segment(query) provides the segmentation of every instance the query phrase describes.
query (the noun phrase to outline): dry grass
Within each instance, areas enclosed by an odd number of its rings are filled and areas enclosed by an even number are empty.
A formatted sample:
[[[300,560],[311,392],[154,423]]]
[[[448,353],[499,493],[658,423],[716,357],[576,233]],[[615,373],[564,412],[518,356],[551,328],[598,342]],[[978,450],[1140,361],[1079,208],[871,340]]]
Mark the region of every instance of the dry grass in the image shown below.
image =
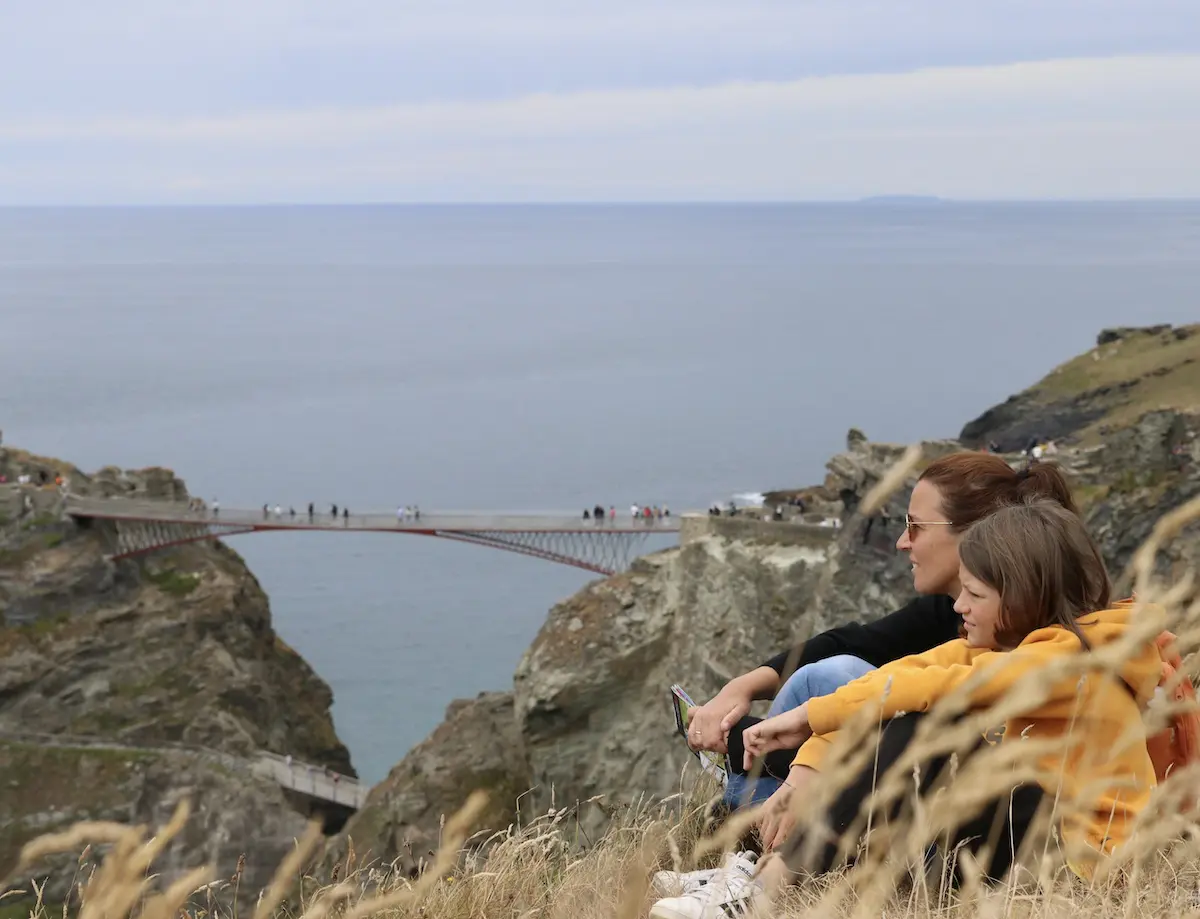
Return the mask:
[[[1184,770],[1160,786],[1129,843],[1115,855],[1101,858],[1088,882],[1065,869],[1066,858],[1078,858],[1055,831],[1060,821],[1081,810],[1080,802],[1059,798],[1034,832],[1038,842],[1016,877],[994,888],[981,883],[969,857],[963,857],[965,880],[957,889],[943,882],[951,873],[945,857],[929,871],[915,869],[952,820],[1012,786],[1014,777],[1033,775],[1049,741],[1004,743],[965,760],[934,799],[914,803],[908,793],[916,765],[929,755],[974,747],[981,731],[1028,707],[1058,680],[1114,673],[1124,660],[1166,626],[1176,632],[1185,658],[1200,649],[1200,602],[1193,600],[1191,578],[1172,585],[1154,580],[1154,556],[1190,522],[1200,518],[1200,499],[1165,516],[1134,560],[1138,600],[1148,603],[1125,638],[1086,654],[1061,659],[1028,676],[988,711],[969,710],[961,693],[934,708],[899,767],[880,777],[861,819],[873,829],[851,868],[789,887],[759,908],[775,915],[851,919],[997,919],[1010,916],[1043,919],[1129,919],[1140,915],[1200,917],[1200,827],[1187,803],[1200,785],[1200,765]],[[441,850],[416,881],[385,864],[359,864],[352,851],[327,879],[302,874],[319,841],[315,826],[300,840],[258,902],[252,919],[360,919],[379,914],[391,919],[497,917],[634,919],[645,914],[651,902],[650,877],[655,868],[707,865],[735,846],[752,815],[739,815],[714,831],[703,818],[708,806],[702,790],[626,811],[594,845],[579,846],[571,811],[555,811],[482,840],[469,836],[486,803],[477,792],[445,826]],[[22,852],[22,867],[47,856],[102,845],[107,851],[100,866],[77,880],[74,896],[62,909],[63,919],[170,919],[184,913],[203,919],[238,919],[233,899],[238,879],[215,881],[212,868],[199,868],[163,884],[151,874],[152,864],[187,821],[185,806],[149,839],[146,830],[105,823],[86,824],[30,842]],[[801,824],[812,826],[823,805],[874,752],[868,737],[879,725],[868,711],[842,733],[851,737],[834,755],[813,795],[795,802]],[[900,818],[882,827],[872,816],[891,800],[909,801]],[[1165,715],[1161,708],[1147,715],[1147,728],[1154,731]],[[50,919],[40,897],[31,912],[35,919]],[[1142,743],[1141,733],[1118,742]]]

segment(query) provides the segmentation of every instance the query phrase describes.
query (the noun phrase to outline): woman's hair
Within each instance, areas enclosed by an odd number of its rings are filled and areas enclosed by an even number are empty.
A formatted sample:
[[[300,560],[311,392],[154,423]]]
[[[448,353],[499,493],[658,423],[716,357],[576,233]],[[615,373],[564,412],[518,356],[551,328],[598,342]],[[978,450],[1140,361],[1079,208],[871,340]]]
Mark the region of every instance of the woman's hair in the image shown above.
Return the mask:
[[[1052,625],[1061,625],[1076,634],[1085,648],[1089,645],[1075,621],[1080,616],[1110,606],[1110,581],[1100,552],[1079,516],[1056,502],[1037,500],[1000,509],[971,526],[959,544],[960,562],[970,574],[999,592],[1002,607],[994,638],[1000,647],[1015,647],[1033,630]]]
[[[942,457],[931,463],[920,476],[920,481],[927,481],[936,486],[940,494],[942,509],[954,532],[961,532],[1004,506],[1037,499],[1052,501],[1074,514],[1079,514],[1068,483],[1057,464],[1033,462],[1018,472],[998,455],[979,452],[959,452]]]

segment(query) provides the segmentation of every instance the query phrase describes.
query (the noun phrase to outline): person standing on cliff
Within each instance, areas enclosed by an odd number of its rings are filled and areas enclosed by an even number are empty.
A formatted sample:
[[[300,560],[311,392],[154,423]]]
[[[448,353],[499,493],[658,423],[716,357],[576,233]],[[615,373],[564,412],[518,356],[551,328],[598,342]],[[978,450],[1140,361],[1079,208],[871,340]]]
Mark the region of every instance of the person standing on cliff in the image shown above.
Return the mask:
[[[765,757],[763,776],[752,783],[743,770],[742,732],[760,720],[748,715],[752,701],[773,699],[768,717],[798,708],[810,699],[827,695],[870,671],[905,656],[922,653],[958,637],[962,618],[954,611],[954,598],[960,594],[958,544],[962,534],[974,523],[1006,505],[1033,498],[1049,499],[1078,514],[1067,480],[1055,464],[1036,462],[1018,472],[993,453],[961,452],[936,459],[922,473],[912,493],[896,549],[909,555],[917,599],[876,621],[850,623],[813,636],[799,646],[782,651],[757,668],[730,681],[713,699],[689,712],[688,743],[693,750],[727,753],[731,771],[723,802],[731,809],[767,801],[759,826],[765,850],[780,844],[792,826],[788,805],[790,797],[810,776],[790,772],[796,750],[780,751]]]

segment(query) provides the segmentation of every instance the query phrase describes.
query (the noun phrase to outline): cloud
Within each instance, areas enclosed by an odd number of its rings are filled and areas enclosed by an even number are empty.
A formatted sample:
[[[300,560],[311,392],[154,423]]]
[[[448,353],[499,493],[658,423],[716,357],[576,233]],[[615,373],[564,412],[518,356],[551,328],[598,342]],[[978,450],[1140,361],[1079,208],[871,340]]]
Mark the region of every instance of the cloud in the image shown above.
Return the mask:
[[[102,4],[65,0],[40,0],[36,3],[0,3],[0,49],[6,92],[0,94],[0,118],[52,113],[69,116],[223,114],[237,111],[505,98],[536,93],[683,85],[708,86],[740,81],[783,81],[812,76],[1129,54],[1200,53],[1200,7],[1195,0],[674,0],[505,0],[339,0],[108,0]]]
[[[1200,149],[1200,53],[1051,60],[989,66],[928,68],[905,73],[828,76],[785,81],[739,81],[715,85],[528,94],[513,98],[248,112],[212,117],[29,117],[0,120],[0,143],[24,165],[0,177],[0,198],[10,202],[71,201],[608,200],[827,199],[897,191],[973,198],[1200,196],[1200,179],[1192,166]]]

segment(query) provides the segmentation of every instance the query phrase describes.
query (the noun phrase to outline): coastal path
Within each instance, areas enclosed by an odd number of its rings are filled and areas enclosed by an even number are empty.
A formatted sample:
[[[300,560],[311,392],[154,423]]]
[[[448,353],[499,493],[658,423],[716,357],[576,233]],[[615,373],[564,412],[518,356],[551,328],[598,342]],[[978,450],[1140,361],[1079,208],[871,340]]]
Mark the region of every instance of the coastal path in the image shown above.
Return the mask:
[[[372,532],[416,535],[446,539],[522,554],[608,576],[627,569],[650,535],[679,534],[681,516],[633,518],[628,509],[613,519],[586,520],[581,514],[517,512],[423,512],[420,517],[381,513],[352,514],[336,517],[328,512],[289,511],[199,508],[187,502],[68,495],[64,510],[78,521],[100,522],[110,538],[111,558],[120,560],[187,543],[252,533],[295,530],[337,532]]]
[[[333,772],[324,767],[300,762],[290,757],[260,750],[250,759],[204,747],[168,742],[153,747],[125,744],[105,738],[82,735],[55,735],[0,730],[0,741],[38,746],[154,753],[182,751],[230,768],[246,770],[273,781],[287,790],[355,810],[361,809],[369,790],[352,777]]]

